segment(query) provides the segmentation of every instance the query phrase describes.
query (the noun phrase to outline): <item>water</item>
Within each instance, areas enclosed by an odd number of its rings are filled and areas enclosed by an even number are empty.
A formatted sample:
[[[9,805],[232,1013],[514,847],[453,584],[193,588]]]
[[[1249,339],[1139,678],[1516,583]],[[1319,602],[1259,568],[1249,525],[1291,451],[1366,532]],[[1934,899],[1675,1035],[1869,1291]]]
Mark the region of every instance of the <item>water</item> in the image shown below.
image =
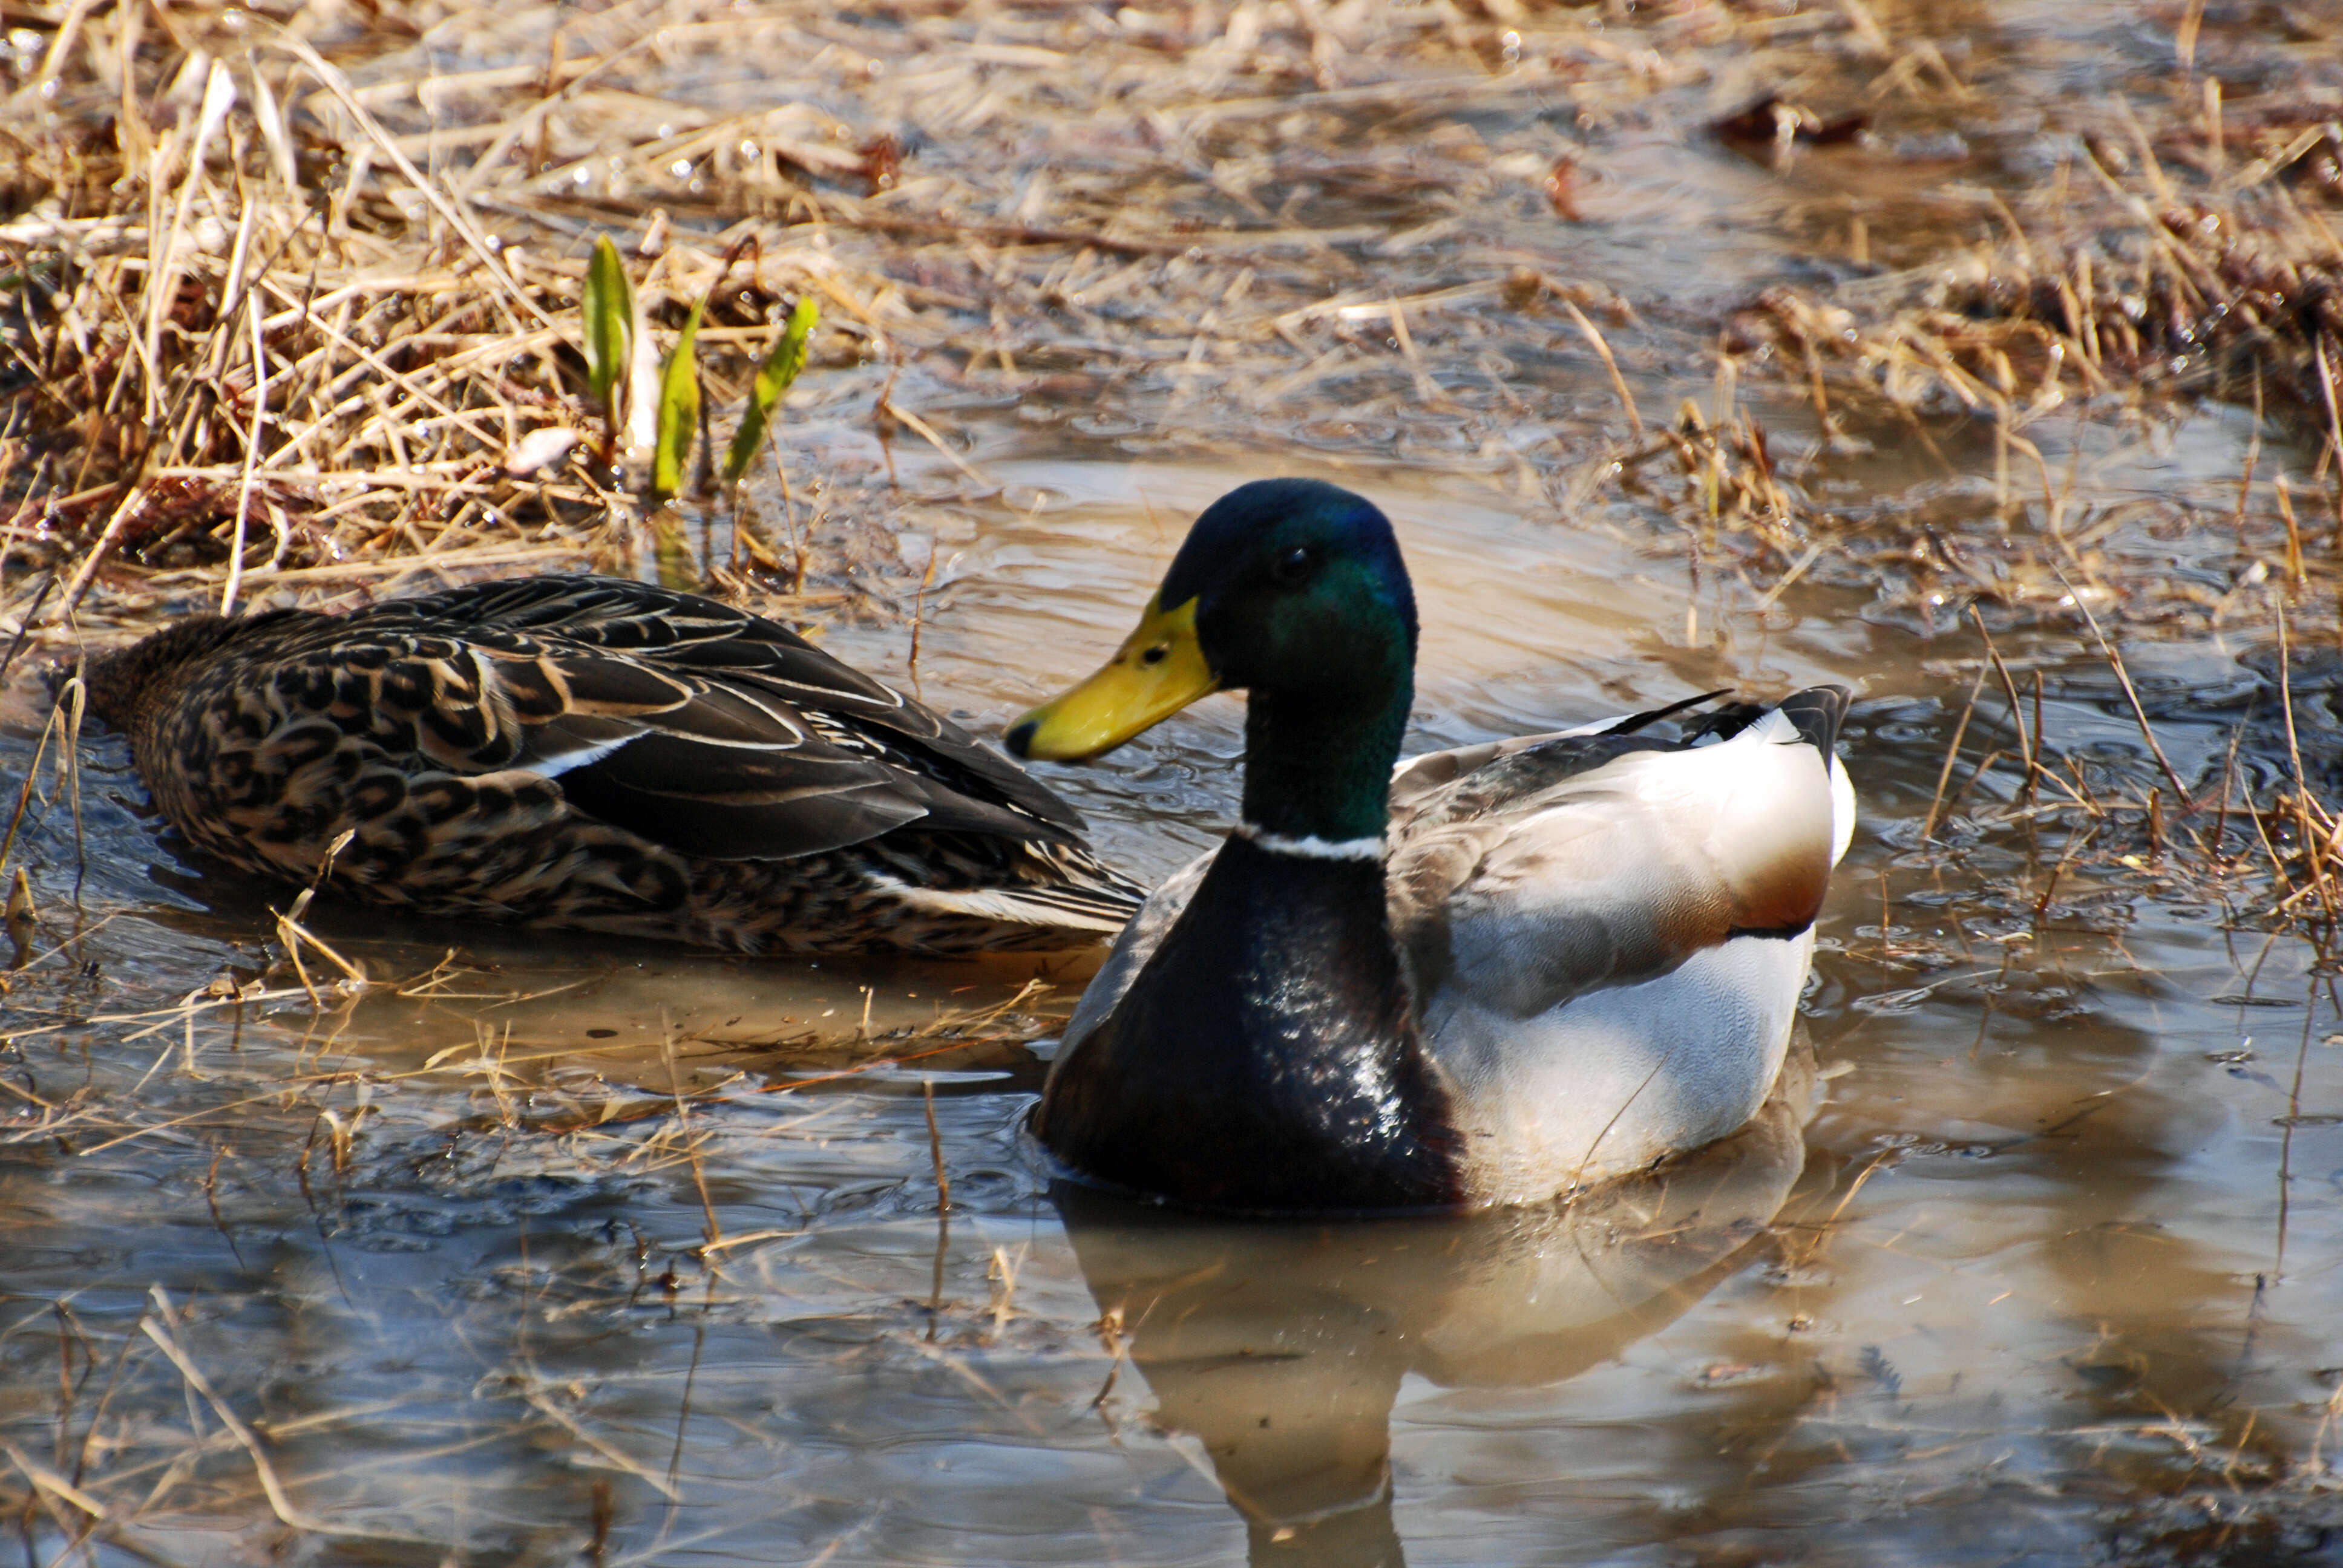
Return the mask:
[[[173,1561],[238,1561],[283,1543],[309,1561],[573,1562],[598,1539],[604,1562],[1371,1562],[1658,1561],[1794,1550],[1815,1560],[2089,1559],[2121,1530],[2221,1518],[2318,1448],[2334,1376],[2343,1025],[2301,942],[2226,929],[2206,892],[2071,869],[2039,923],[2011,894],[2064,835],[1987,828],[1954,860],[1911,849],[1960,696],[1908,664],[1908,636],[1842,614],[1825,588],[1758,638],[1683,649],[1685,570],[1607,536],[1537,528],[1411,471],[1350,469],[1397,518],[1423,598],[1420,742],[1449,743],[1665,698],[1696,680],[1865,679],[1848,759],[1865,793],[1865,826],[1835,886],[1808,1014],[1828,1098],[1793,1152],[1682,1234],[1639,1211],[1523,1239],[1505,1221],[1255,1231],[1053,1201],[1018,1139],[1041,1067],[1021,1044],[979,1040],[897,1072],[834,1076],[872,1053],[854,1040],[1005,997],[1046,965],[800,965],[325,916],[319,933],[374,974],[437,978],[314,1005],[297,987],[186,1016],[169,1010],[217,975],[249,980],[272,927],[258,894],[201,879],[146,819],[119,740],[86,745],[86,874],[75,909],[71,814],[53,809],[31,831],[43,930],[9,1003],[5,1426],[22,1455],[125,1515],[121,1539]],[[1008,447],[992,465],[1014,498],[975,509],[922,631],[926,694],[991,727],[1109,649],[1176,541],[1168,528],[1232,478],[1227,471],[1030,456]],[[1237,706],[1220,699],[1090,770],[1057,770],[1113,857],[1152,877],[1205,843],[1232,803]],[[2122,714],[2097,693],[2053,699],[2047,728],[2071,746],[2127,744]],[[166,1352],[165,1340],[255,1434],[302,1530],[276,1517],[244,1445]],[[840,652],[900,676],[903,628],[839,632]],[[2164,733],[2184,770],[2227,742],[2211,721]],[[951,1201],[940,1216],[920,1071],[928,1068]],[[54,1510],[28,1523],[37,1557],[59,1544]],[[1227,1452],[1292,1422],[1292,1448]]]
[[[1242,477],[1316,472],[1370,492],[1394,518],[1417,581],[1424,630],[1412,749],[1563,725],[1717,686],[1859,685],[1846,749],[1865,814],[1833,892],[1805,1012],[1823,1085],[1810,1121],[1785,1112],[1674,1182],[1567,1216],[1285,1227],[1214,1225],[1050,1191],[1020,1138],[1043,1066],[996,1006],[1063,1010],[1083,976],[1066,962],[764,962],[317,910],[317,934],[387,984],[346,996],[313,956],[314,999],[272,963],[274,894],[205,874],[149,817],[118,737],[85,742],[82,812],[35,810],[19,844],[43,920],[0,1004],[0,1475],[28,1562],[171,1563],[1444,1563],[2331,1561],[2336,1399],[2343,1382],[2343,1009],[2309,944],[2258,929],[2264,894],[2113,821],[2095,849],[2065,818],[2022,812],[2006,771],[1931,812],[1980,650],[1917,562],[1850,545],[1780,593],[1689,556],[1606,489],[1563,525],[1421,411],[1246,429],[1223,408],[1168,422],[1035,396],[1028,416],[970,395],[951,424],[983,486],[905,442],[900,577],[937,558],[913,671],[901,620],[841,619],[828,645],[986,731],[1097,663],[1129,627],[1195,510]],[[1690,395],[1706,307],[1844,246],[1852,210],[1899,263],[1967,219],[1953,184],[1813,155],[1783,181],[1684,130],[1725,85],[1676,93],[1612,144],[1577,266],[1644,287],[1654,327],[1630,379],[1650,411]],[[2161,743],[2184,779],[2215,780],[2253,703],[2241,770],[2269,776],[2268,618],[2226,531],[2166,529],[2172,504],[2227,505],[2249,435],[2243,417],[2211,409],[2177,422],[2036,429],[2102,570],[2237,596],[2232,609],[2128,648]],[[1239,706],[1217,698],[1091,769],[1050,770],[1119,864],[1157,879],[1213,840],[1233,808]],[[1996,523],[1991,429],[1945,424],[1929,453],[1885,426],[1815,482],[1849,516],[1940,515],[1986,553],[2046,536],[2039,516]],[[2102,799],[2161,779],[2097,648],[2072,619],[1991,611],[2005,657],[2046,678],[2045,735]],[[2089,90],[2149,51],[2130,6],[1962,6],[1936,32],[1980,82]],[[1524,369],[1587,412],[1547,427],[1546,480],[1604,451],[1611,393],[1597,367],[1522,352]],[[1966,132],[1990,157],[1957,176],[2010,191],[2038,176],[2039,140],[2016,107]],[[1989,676],[1951,781],[2015,739]],[[802,448],[876,466],[866,426],[803,429]],[[5,778],[21,779],[35,747],[20,725],[0,735]],[[1763,404],[1786,450],[1808,427],[1786,396]],[[2312,457],[2271,435],[2266,464]],[[965,1012],[958,1038],[910,1033]]]

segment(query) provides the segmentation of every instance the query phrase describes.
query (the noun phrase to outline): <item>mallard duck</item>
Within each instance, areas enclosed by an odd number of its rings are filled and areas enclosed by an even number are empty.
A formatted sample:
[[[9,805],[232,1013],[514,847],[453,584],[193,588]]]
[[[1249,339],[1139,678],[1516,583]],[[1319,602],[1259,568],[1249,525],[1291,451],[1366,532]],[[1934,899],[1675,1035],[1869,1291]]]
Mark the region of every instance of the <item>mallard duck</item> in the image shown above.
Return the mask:
[[[1549,1201],[1731,1134],[1760,1108],[1783,1065],[1829,872],[1850,841],[1855,798],[1833,748],[1849,694],[1815,687],[1765,708],[1735,704],[1665,739],[1653,732],[1674,709],[1422,756],[1393,770],[1410,709],[1418,628],[1412,587],[1389,521],[1366,499],[1323,482],[1280,478],[1241,486],[1200,516],[1130,638],[1096,676],[1013,724],[1009,749],[1026,759],[1080,760],[1108,751],[1213,690],[1248,692],[1242,818],[1224,843],[1161,887],[1124,930],[1065,1030],[1033,1122],[1037,1138],[1067,1169],[1091,1181],[1192,1205],[1272,1212],[1471,1207]]]
[[[341,616],[289,609],[234,618],[202,614],[87,663],[92,709],[126,733],[161,813],[198,849],[246,871],[308,883],[345,829],[356,835],[331,862],[330,888],[421,914],[645,936],[748,951],[1039,950],[1097,942],[1121,929],[1141,893],[1085,848],[1080,817],[1056,795],[932,710],[845,665],[774,621],[688,593],[596,576],[538,576],[386,601]]]

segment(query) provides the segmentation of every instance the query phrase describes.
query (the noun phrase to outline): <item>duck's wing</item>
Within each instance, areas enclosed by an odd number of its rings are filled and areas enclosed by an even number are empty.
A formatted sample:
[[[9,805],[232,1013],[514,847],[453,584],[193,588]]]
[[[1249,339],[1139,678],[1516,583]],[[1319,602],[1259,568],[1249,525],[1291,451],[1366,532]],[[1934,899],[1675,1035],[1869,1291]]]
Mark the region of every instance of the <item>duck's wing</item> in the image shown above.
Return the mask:
[[[1848,694],[1834,687],[1800,693],[1771,710],[1728,709],[1673,744],[1620,733],[1557,738],[1517,749],[1423,794],[1399,832],[1390,887],[1394,926],[1409,960],[1423,1035],[1445,1072],[1472,1156],[1465,1185],[1487,1202],[1542,1201],[1573,1187],[1610,1180],[1727,1134],[1755,1113],[1782,1069],[1813,944],[1811,923],[1853,829],[1854,794],[1831,749]]]
[[[1422,1000],[1446,990],[1498,1015],[1533,1019],[1589,990],[1647,981],[1739,935],[1797,935],[1809,926],[1852,829],[1853,793],[1831,749],[1848,695],[1840,688],[1814,688],[1754,717],[1734,713],[1735,733],[1698,744],[1647,739],[1635,726],[1528,739],[1418,761],[1398,779],[1390,883],[1393,925]]]
[[[832,657],[781,624],[701,597],[617,578],[551,576],[483,586],[403,602],[420,606],[444,600],[449,613],[582,645],[719,683],[744,683],[779,698],[818,721],[826,719],[886,747],[910,749],[919,765],[960,789],[998,799],[1023,814],[1076,833],[1083,824],[1075,809],[1014,764],[932,709]]]
[[[700,598],[613,578],[548,577],[456,588],[287,628],[264,675],[281,692],[384,745],[459,776],[519,770],[557,779],[566,799],[595,817],[683,854],[717,859],[787,859],[848,846],[906,827],[1077,847],[1080,818],[1058,798],[932,710],[831,658],[778,623]]]

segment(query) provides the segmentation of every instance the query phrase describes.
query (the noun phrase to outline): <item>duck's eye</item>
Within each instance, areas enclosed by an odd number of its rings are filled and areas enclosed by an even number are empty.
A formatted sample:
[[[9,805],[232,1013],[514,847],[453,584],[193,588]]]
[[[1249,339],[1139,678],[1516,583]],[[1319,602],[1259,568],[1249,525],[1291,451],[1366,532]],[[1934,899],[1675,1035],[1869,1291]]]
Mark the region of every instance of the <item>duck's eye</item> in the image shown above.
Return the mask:
[[[1315,565],[1314,553],[1306,547],[1297,546],[1278,556],[1272,564],[1271,572],[1273,581],[1282,587],[1290,588],[1299,586],[1312,575]]]
[[[1160,664],[1167,658],[1170,650],[1168,644],[1158,644],[1148,648],[1141,654],[1141,661],[1143,665],[1150,666]]]

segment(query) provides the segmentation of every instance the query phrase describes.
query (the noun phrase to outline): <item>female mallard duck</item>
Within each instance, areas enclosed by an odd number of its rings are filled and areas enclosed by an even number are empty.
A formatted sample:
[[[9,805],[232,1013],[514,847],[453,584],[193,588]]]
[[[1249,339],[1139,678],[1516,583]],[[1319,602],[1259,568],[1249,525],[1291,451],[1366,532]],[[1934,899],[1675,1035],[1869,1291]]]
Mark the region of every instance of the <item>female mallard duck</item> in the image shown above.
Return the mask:
[[[331,887],[423,915],[583,929],[748,950],[827,952],[887,948],[930,952],[1061,948],[1101,940],[1127,920],[1141,892],[1087,850],[1077,814],[1058,797],[933,711],[844,665],[777,623],[701,598],[615,578],[549,576],[468,586],[333,616],[293,609],[232,619],[200,615],[87,665],[92,707],[126,734],[163,815],[198,848],[244,869],[297,883],[313,879],[345,829],[356,835],[331,864]]]
[[[1393,772],[1410,709],[1417,629],[1413,591],[1389,523],[1369,501],[1321,481],[1270,480],[1240,487],[1200,517],[1135,631],[1097,676],[1014,724],[1008,745],[1025,758],[1079,760],[1106,751],[1218,689],[1249,691],[1242,820],[1227,841],[1158,890],[1126,930],[1071,1021],[1047,1081],[1035,1131],[1057,1158],[1090,1179],[1187,1203],[1261,1211],[1489,1205],[1544,1201],[1732,1133],[1759,1109],[1783,1064],[1828,874],[1850,839],[1855,798],[1832,749],[1847,692],[1812,688],[1768,709],[1730,708],[1672,741],[1641,732],[1676,709],[1567,731],[1429,754]]]

